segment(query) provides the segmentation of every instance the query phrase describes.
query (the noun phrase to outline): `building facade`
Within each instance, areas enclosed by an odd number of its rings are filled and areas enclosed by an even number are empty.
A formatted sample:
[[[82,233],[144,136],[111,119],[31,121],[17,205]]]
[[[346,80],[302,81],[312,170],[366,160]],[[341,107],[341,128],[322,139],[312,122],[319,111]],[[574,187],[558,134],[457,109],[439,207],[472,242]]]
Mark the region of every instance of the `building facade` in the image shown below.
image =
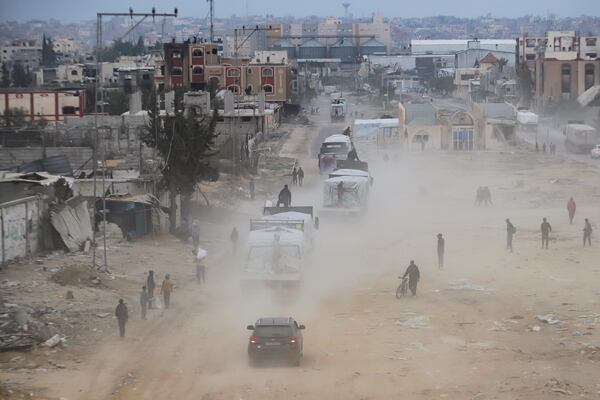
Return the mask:
[[[80,89],[58,89],[54,90],[36,89],[22,89],[12,88],[10,89],[0,90],[0,115],[4,114],[7,110],[21,110],[24,112],[26,119],[33,122],[41,120],[52,121],[64,120],[65,117],[80,117],[84,115],[85,95],[85,91]]]

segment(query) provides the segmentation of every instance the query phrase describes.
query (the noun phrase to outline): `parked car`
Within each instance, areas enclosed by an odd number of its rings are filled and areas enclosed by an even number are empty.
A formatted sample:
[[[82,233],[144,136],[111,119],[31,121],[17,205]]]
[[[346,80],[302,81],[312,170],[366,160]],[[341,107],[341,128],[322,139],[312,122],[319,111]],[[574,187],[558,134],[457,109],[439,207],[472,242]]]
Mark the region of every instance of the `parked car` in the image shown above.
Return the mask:
[[[591,151],[591,157],[595,159],[596,159],[600,158],[600,144],[597,144]]]
[[[287,360],[295,366],[299,366],[303,355],[303,336],[301,331],[305,329],[305,325],[300,325],[292,318],[259,318],[254,325],[248,325],[247,329],[253,331],[249,339],[248,348],[248,358],[250,366],[255,366],[261,361],[268,359],[282,359]]]

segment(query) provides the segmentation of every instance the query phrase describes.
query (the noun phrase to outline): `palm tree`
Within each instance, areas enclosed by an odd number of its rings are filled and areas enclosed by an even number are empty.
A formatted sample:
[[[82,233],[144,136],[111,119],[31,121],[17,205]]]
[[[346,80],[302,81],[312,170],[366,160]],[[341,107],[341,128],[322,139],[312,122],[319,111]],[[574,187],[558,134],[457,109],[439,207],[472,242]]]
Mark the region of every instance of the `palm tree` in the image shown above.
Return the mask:
[[[508,64],[508,60],[505,58],[501,58],[497,60],[497,65],[499,69],[500,72],[503,72],[503,68]]]

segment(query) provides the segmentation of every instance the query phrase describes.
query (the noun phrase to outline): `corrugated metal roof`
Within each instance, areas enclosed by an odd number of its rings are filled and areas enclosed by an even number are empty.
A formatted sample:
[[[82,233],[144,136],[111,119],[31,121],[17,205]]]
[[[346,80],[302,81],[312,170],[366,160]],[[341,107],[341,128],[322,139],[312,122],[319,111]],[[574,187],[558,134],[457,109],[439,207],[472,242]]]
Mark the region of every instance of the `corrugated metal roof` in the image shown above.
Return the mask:
[[[300,47],[324,47],[324,45],[319,42],[315,39],[310,39],[302,44]]]
[[[361,45],[361,47],[387,47],[382,43],[380,42],[375,39],[370,39],[370,40]]]
[[[514,119],[515,117],[514,109],[506,103],[484,103],[480,105],[484,111],[484,115],[488,118],[503,119]]]
[[[49,174],[73,177],[73,171],[67,155],[57,155],[41,159],[32,161],[21,165],[15,168],[16,171],[25,173],[34,172],[48,172]]]

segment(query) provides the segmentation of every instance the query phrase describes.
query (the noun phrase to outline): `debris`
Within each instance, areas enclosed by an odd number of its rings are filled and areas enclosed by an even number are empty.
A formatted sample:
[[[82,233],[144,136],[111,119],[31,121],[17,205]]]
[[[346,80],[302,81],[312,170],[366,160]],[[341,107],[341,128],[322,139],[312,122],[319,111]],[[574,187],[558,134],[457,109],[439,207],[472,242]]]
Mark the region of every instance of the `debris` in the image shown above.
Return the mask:
[[[489,293],[489,292],[493,291],[487,288],[470,284],[467,280],[462,279],[460,280],[452,281],[448,283],[446,290],[463,291],[476,291]]]
[[[20,282],[14,281],[10,281],[6,279],[1,282],[0,283],[0,289],[9,289],[18,287],[20,284]]]
[[[493,321],[493,326],[487,330],[491,331],[507,331],[508,329],[502,321]]]
[[[109,316],[111,314],[107,313],[97,313],[96,316],[100,318],[105,318]]]
[[[532,331],[537,332],[541,331],[541,328],[539,326],[535,325],[531,328]]]
[[[536,318],[541,321],[551,325],[558,324],[562,322],[553,314],[547,314],[545,315],[537,315]]]
[[[58,334],[56,334],[42,344],[43,346],[52,348],[61,343],[64,343],[66,339],[62,336]]]
[[[72,300],[74,299],[74,295],[72,291],[70,290],[69,289],[66,293],[65,299],[66,298],[68,300]]]
[[[417,315],[396,321],[396,325],[404,326],[413,329],[426,329],[430,328],[429,322],[429,318],[426,316]]]

